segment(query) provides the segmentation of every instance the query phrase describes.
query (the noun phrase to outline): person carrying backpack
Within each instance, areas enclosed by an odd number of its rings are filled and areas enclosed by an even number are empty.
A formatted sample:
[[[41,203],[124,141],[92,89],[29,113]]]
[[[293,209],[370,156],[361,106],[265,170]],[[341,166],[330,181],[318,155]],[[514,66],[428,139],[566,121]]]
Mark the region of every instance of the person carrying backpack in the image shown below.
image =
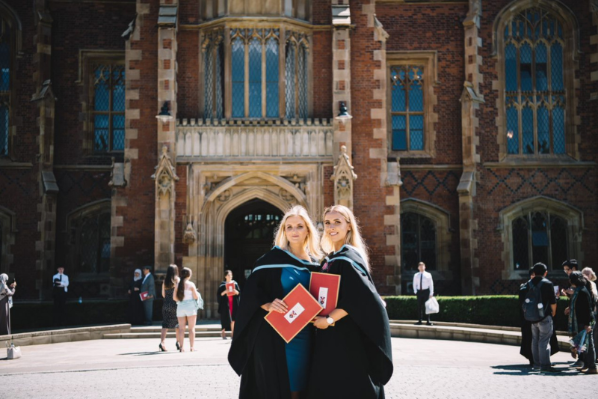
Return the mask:
[[[552,282],[545,278],[547,274],[547,268],[545,264],[541,263],[536,263],[533,268],[534,277],[520,290],[520,302],[522,307],[524,318],[531,323],[532,335],[532,345],[533,365],[534,369],[540,369],[540,371],[550,373],[559,371],[551,367],[550,355],[551,353],[550,341],[553,331],[553,317],[556,313],[556,298]]]

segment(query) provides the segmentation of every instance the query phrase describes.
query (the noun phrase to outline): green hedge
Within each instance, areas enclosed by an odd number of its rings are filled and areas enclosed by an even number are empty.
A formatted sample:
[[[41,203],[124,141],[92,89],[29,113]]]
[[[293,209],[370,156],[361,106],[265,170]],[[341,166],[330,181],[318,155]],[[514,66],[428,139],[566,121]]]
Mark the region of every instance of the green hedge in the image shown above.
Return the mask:
[[[67,302],[65,306],[65,326],[77,326],[126,323],[127,319],[128,300],[85,300],[81,303],[75,302]],[[35,302],[23,303],[15,302],[14,306],[11,310],[11,322],[13,331],[17,332],[25,330],[40,329],[53,327],[54,307],[52,302]],[[153,320],[158,321],[162,319],[162,299],[155,299],[154,306]]]
[[[432,315],[432,319],[438,321],[517,327],[521,326],[520,306],[517,296],[472,296],[446,297],[438,296],[437,298],[440,308],[440,313]],[[387,311],[391,320],[412,320],[417,318],[417,302],[415,296],[392,296],[384,298],[387,303]],[[558,331],[567,331],[567,320],[563,310],[568,306],[568,301],[565,297],[558,301],[555,322]]]

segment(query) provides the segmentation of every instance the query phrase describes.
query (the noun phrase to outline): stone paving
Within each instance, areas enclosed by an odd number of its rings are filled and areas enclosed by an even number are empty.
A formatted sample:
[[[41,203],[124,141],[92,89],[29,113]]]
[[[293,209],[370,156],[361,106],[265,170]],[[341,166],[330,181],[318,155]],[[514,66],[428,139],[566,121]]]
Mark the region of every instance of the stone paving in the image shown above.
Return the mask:
[[[230,340],[204,338],[196,341],[196,352],[179,353],[174,351],[174,339],[167,340],[169,352],[163,353],[157,352],[159,340],[142,339],[85,341],[23,347],[23,358],[16,360],[0,360],[0,398],[18,399],[73,398],[186,398],[231,399],[237,397],[239,379],[228,365],[226,358]],[[387,398],[456,398],[462,399],[501,398],[570,398],[581,399],[597,397],[598,376],[581,375],[566,367],[571,361],[569,354],[561,352],[552,357],[556,367],[565,370],[557,375],[542,375],[532,372],[526,365],[526,360],[520,356],[518,347],[470,342],[393,338],[394,374],[386,389]]]

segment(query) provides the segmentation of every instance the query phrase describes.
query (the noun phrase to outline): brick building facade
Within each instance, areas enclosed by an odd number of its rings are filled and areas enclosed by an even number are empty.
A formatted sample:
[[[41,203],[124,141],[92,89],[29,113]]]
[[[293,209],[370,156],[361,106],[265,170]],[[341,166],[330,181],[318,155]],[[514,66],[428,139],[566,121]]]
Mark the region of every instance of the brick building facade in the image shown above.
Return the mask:
[[[582,265],[593,266],[598,240],[597,215],[598,2],[594,0],[434,0],[119,0],[2,0],[0,43],[0,270],[18,278],[21,298],[48,299],[56,265],[66,266],[74,297],[119,298],[134,269],[149,263],[159,276],[171,262],[191,268],[203,297],[212,298],[225,268],[232,268],[241,284],[253,260],[271,245],[272,233],[282,212],[294,203],[304,205],[321,229],[323,208],[337,202],[353,207],[370,249],[374,279],[381,294],[407,293],[419,259],[427,262],[441,294],[512,294],[533,262],[544,261],[555,279],[564,258],[577,258]],[[207,300],[207,315],[211,317],[215,304]]]

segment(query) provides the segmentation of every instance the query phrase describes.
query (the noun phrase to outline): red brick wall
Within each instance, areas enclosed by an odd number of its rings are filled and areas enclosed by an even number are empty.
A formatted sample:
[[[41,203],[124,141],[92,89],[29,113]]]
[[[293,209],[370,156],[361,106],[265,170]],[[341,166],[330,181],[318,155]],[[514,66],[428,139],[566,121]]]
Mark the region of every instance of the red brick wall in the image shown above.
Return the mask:
[[[177,165],[176,172],[179,180],[175,185],[176,196],[175,205],[176,218],[175,219],[175,232],[176,236],[175,243],[175,261],[178,266],[182,267],[182,257],[188,256],[188,245],[182,242],[183,234],[186,228],[185,219],[187,215],[188,186],[187,177],[189,165]]]
[[[204,87],[200,83],[198,77],[200,68],[199,61],[199,53],[201,50],[201,46],[199,42],[199,31],[195,30],[182,30],[177,33],[178,45],[177,59],[179,70],[177,75],[178,89],[177,97],[178,113],[178,118],[198,118],[200,114],[199,109],[199,105],[200,87]]]
[[[315,118],[324,118],[328,119],[334,117],[332,106],[332,33],[328,31],[314,32],[313,37],[313,112]]]

